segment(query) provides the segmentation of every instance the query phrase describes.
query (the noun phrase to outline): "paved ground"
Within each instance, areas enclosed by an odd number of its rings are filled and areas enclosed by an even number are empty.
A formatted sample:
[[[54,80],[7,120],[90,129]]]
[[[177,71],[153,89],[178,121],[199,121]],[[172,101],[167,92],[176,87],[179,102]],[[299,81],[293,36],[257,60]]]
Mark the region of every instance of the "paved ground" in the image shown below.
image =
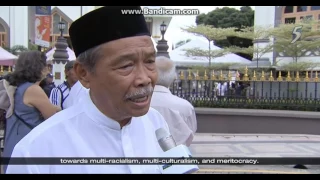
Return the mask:
[[[239,134],[235,135],[229,134],[197,134],[191,147],[191,151],[195,157],[320,157],[320,136],[306,135],[260,135],[256,134],[252,135]],[[309,174],[320,174],[320,165],[308,166],[308,169],[296,169],[288,165],[284,166],[278,165],[267,166],[259,165],[208,165],[204,166],[200,166],[200,171],[196,173],[222,174],[240,174],[256,174],[254,173],[263,174],[268,173],[277,174],[300,174],[304,173]]]
[[[195,136],[194,141],[190,148],[194,157],[320,157],[320,136],[306,135],[262,135],[256,134],[252,135],[240,134],[235,135],[229,134],[204,134],[200,133]],[[200,166],[200,170],[196,174],[320,174],[320,165],[314,166],[307,166],[309,169],[294,169],[293,166],[285,165],[287,166],[275,165],[270,166],[256,165],[245,166],[239,165],[207,165],[203,166]]]

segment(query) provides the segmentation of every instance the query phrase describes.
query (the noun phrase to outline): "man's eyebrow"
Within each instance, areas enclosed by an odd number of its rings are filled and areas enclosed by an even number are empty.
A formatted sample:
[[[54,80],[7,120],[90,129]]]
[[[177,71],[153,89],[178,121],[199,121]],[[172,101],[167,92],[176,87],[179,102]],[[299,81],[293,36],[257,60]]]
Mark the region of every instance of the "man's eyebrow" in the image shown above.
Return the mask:
[[[152,57],[156,57],[156,51],[149,51],[145,53],[145,56],[148,58]]]
[[[123,62],[128,61],[133,59],[135,55],[134,53],[126,53],[122,54],[119,56],[115,58],[114,63],[114,64],[118,64]]]
[[[118,64],[128,61],[134,60],[137,56],[137,54],[132,52],[126,52],[128,53],[124,53],[120,55],[114,59],[114,63],[112,64]],[[145,52],[144,55],[146,58],[155,57],[156,57],[156,51],[147,51],[149,52]]]

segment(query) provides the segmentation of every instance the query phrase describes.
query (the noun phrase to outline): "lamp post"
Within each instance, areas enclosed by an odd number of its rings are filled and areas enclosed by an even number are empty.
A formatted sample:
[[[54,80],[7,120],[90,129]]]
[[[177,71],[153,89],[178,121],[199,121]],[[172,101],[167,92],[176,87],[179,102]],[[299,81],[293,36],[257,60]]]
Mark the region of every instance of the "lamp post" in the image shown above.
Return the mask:
[[[53,61],[52,59],[53,64],[53,68],[52,70],[54,74],[54,79],[56,84],[59,84],[63,82],[64,80],[65,75],[64,74],[64,67],[67,62],[68,62],[69,56],[67,50],[68,45],[67,40],[63,37],[63,33],[66,25],[62,22],[59,22],[58,26],[58,30],[59,28],[61,34],[60,34],[55,45],[55,51],[53,55]]]
[[[167,51],[169,47],[167,44],[167,42],[164,38],[164,35],[167,29],[167,25],[163,22],[160,26],[160,30],[162,35],[162,39],[158,41],[158,43],[156,47],[157,49],[157,56],[164,56],[168,58],[170,58],[168,51]]]

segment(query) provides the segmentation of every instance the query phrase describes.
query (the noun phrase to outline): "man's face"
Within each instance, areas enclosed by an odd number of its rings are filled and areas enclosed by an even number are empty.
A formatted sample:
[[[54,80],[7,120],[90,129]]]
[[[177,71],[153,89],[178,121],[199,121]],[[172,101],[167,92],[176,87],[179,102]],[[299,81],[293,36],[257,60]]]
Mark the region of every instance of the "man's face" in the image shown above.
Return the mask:
[[[89,73],[89,83],[92,99],[99,109],[103,108],[104,113],[111,118],[120,121],[132,117],[138,117],[146,114],[149,110],[152,93],[157,77],[157,73],[155,63],[155,48],[149,36],[141,36],[139,37],[134,37],[126,38],[110,42],[102,45],[101,53],[103,53],[102,58],[97,61],[94,74]]]
[[[70,81],[74,83],[78,81],[78,78],[73,68],[69,70],[66,72],[66,74],[67,76]]]
[[[53,82],[53,78],[49,77],[46,78],[47,82],[48,83],[52,83]]]

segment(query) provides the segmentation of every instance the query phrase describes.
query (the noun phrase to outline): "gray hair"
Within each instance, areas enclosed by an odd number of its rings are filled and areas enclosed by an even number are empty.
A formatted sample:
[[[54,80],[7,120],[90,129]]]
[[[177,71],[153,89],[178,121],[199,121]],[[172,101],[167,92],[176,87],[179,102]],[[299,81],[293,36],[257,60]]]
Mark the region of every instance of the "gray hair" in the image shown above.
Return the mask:
[[[159,85],[167,87],[169,87],[177,77],[176,72],[176,67],[173,61],[170,59],[166,57],[162,56],[158,56],[157,58],[156,56],[156,65],[158,73],[158,79],[156,84]]]
[[[94,73],[95,71],[96,64],[99,59],[102,58],[103,54],[101,53],[101,49],[103,44],[96,46],[79,54],[77,58],[77,61],[84,65],[84,66],[89,72]]]

